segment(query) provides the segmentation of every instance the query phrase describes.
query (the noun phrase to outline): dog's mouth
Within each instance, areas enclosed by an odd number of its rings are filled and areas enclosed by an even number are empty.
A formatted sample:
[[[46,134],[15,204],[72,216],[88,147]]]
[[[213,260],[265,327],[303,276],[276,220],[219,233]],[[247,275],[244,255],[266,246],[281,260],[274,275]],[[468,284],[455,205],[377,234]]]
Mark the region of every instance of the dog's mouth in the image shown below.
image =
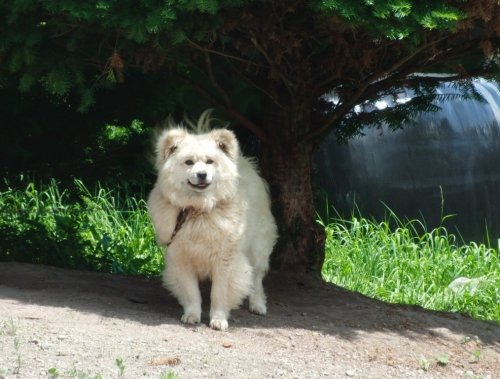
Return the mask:
[[[204,181],[200,181],[200,182],[195,184],[190,181],[188,181],[189,185],[195,189],[199,191],[202,191],[206,189],[210,184],[209,182]]]

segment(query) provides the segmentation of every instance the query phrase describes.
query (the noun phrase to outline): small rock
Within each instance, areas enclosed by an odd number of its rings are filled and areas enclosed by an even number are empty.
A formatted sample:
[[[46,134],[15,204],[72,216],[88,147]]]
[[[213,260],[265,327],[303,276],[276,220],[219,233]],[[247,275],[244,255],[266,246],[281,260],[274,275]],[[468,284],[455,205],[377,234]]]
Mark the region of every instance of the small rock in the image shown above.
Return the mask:
[[[356,374],[355,373],[354,370],[347,370],[345,374],[347,375],[345,376],[352,377]]]
[[[45,343],[41,343],[39,346],[41,350],[47,351],[50,350],[51,346],[49,344]]]

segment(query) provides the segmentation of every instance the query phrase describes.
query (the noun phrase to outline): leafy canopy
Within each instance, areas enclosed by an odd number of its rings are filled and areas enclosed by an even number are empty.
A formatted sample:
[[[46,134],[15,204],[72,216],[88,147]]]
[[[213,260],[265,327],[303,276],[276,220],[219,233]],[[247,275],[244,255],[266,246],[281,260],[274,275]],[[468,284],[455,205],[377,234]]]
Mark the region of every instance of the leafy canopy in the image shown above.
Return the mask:
[[[263,140],[285,136],[280,130],[256,124],[243,115],[251,107],[261,110],[263,117],[280,114],[302,119],[300,132],[288,126],[285,134],[294,136],[294,141],[319,138],[332,129],[341,137],[347,138],[358,131],[362,124],[386,122],[395,126],[416,112],[432,109],[436,85],[445,80],[463,80],[475,75],[498,77],[500,22],[499,3],[491,0],[357,0],[178,0],[123,0],[93,0],[84,2],[75,0],[5,0],[0,5],[0,21],[3,26],[0,32],[0,82],[10,76],[17,77],[19,91],[29,91],[35,86],[42,86],[50,93],[62,99],[68,99],[76,92],[80,97],[79,109],[83,111],[93,104],[95,90],[121,83],[138,70],[155,74],[172,94],[174,104],[180,91],[173,91],[172,87],[186,86],[248,128]],[[354,111],[356,105],[400,92],[404,88],[412,88],[415,94],[414,100],[382,111]],[[432,75],[412,75],[424,71],[453,73],[447,77]],[[465,91],[473,88],[465,80],[458,85]]]

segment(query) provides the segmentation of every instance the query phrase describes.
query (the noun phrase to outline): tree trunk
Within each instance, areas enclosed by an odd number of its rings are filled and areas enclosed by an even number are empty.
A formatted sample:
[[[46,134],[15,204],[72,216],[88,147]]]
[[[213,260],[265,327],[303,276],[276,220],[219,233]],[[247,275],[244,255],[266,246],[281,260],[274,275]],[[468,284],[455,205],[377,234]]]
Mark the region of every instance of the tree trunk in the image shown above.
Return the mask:
[[[264,146],[262,160],[263,172],[270,185],[273,208],[273,213],[277,221],[279,233],[279,239],[272,256],[272,266],[280,270],[297,272],[314,271],[320,273],[324,258],[325,231],[317,224],[311,180],[311,168],[313,148],[313,143],[296,143],[289,146],[285,143],[274,143]]]

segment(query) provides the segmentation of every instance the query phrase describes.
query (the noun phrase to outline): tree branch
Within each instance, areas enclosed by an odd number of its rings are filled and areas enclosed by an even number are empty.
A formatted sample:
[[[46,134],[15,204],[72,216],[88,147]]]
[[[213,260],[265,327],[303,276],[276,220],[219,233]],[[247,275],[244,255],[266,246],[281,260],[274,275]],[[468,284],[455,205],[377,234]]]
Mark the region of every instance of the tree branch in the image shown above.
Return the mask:
[[[206,69],[211,83],[215,89],[219,92],[223,99],[226,107],[230,107],[231,103],[231,102],[227,93],[220,85],[217,81],[215,77],[213,72],[212,65],[209,54],[208,52],[205,52],[205,59]]]
[[[267,97],[275,104],[280,108],[283,108],[283,106],[271,93],[252,81],[248,76],[244,74],[236,67],[229,61],[228,62],[228,63],[233,71],[243,80],[247,82],[248,84],[264,94]]]
[[[251,37],[251,41],[252,43],[255,47],[264,57],[268,63],[269,67],[270,68],[274,66],[274,65],[268,54],[266,52],[260,45],[255,37]],[[279,76],[287,89],[290,93],[291,94],[293,94],[293,89],[292,91],[293,83],[293,82],[284,76],[282,72],[278,69],[279,75]]]
[[[221,56],[225,58],[241,62],[246,64],[249,65],[261,68],[263,67],[262,65],[246,59],[236,56],[235,56],[215,50],[204,47],[197,44],[193,41],[189,39],[187,39],[188,42],[191,47],[201,51],[205,53],[210,53]]]
[[[266,134],[263,129],[258,126],[242,114],[233,108],[230,104],[228,105],[222,103],[213,98],[207,91],[187,77],[181,75],[181,79],[193,89],[217,108],[225,111],[232,119],[240,124],[249,130],[258,138],[263,142],[268,142],[268,138]]]
[[[408,84],[408,75],[413,72],[417,71],[419,65],[416,63],[410,64],[410,62],[415,61],[419,55],[434,45],[451,37],[448,35],[436,39],[423,45],[412,53],[396,62],[389,68],[377,74],[367,77],[364,81],[354,93],[349,95],[349,99],[339,104],[330,117],[318,127],[301,137],[301,139],[308,140],[321,136],[325,133],[338,121],[343,117],[356,105],[360,103],[361,99],[368,98],[367,91],[371,94],[374,94],[388,88],[392,87],[399,81],[401,85]],[[429,56],[421,58],[429,59]],[[404,70],[401,68],[407,65]]]
[[[447,39],[451,36],[447,35],[427,43],[423,45],[412,53],[394,64],[389,68],[381,73],[377,74],[377,78],[371,81],[373,82],[384,79],[392,73],[396,71],[402,67],[402,66],[418,56],[418,55],[434,45]]]

